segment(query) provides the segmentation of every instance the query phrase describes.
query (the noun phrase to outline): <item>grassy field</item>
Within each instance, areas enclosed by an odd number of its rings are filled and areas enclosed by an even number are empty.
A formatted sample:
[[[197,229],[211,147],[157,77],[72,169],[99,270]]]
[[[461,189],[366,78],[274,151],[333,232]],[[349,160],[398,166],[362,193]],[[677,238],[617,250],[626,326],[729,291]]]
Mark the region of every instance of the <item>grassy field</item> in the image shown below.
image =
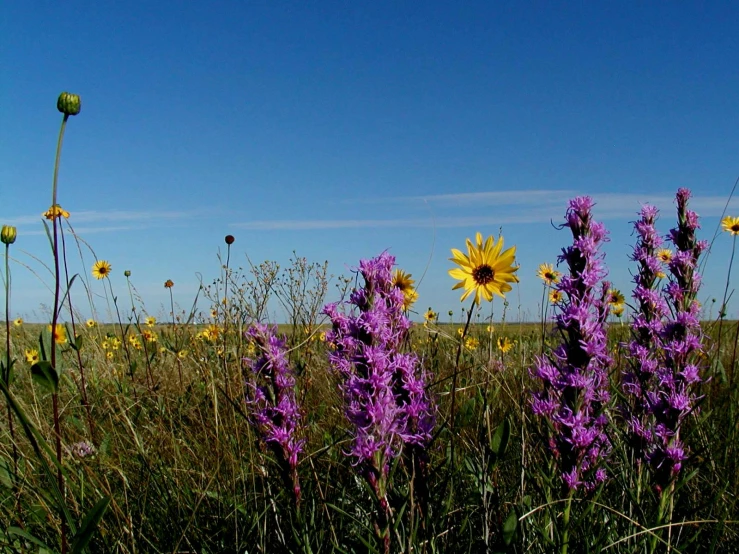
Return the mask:
[[[9,257],[17,230],[3,225],[5,321],[0,326],[0,387],[3,409],[0,430],[0,552],[123,553],[518,553],[739,553],[739,389],[737,385],[739,322],[725,319],[730,277],[717,321],[700,321],[698,263],[706,245],[696,240],[697,216],[686,208],[689,191],[677,191],[678,221],[668,240],[674,250],[662,250],[643,207],[634,256],[636,291],[613,291],[602,279],[598,245],[604,229],[591,219],[587,198],[572,199],[566,217],[574,242],[562,252],[561,271],[541,266],[543,323],[481,323],[478,315],[493,296],[509,292],[517,270],[513,249],[501,253],[493,238],[468,241],[467,254],[453,251],[465,309],[458,319],[426,311],[423,322],[411,325],[406,313],[415,298],[410,277],[391,272],[394,261],[388,254],[360,262],[360,274],[337,278],[341,305],[325,305],[329,283],[327,266],[296,257],[286,269],[267,261],[244,272],[221,265],[221,277],[200,290],[189,311],[174,306],[156,322],[140,299],[127,271],[125,292],[113,290],[108,261],[96,260],[91,272],[106,288],[107,322],[84,319],[68,293],[76,278],[68,275],[63,237],[78,240],[66,221],[71,215],[57,204],[57,164],[46,224],[53,257],[54,294],[47,325],[10,321]],[[62,93],[57,107],[64,114],[59,150],[68,116],[80,113],[79,96]],[[276,302],[286,321],[274,329],[263,325]],[[727,217],[723,227],[737,242],[739,219]],[[83,313],[99,313],[91,295]]]

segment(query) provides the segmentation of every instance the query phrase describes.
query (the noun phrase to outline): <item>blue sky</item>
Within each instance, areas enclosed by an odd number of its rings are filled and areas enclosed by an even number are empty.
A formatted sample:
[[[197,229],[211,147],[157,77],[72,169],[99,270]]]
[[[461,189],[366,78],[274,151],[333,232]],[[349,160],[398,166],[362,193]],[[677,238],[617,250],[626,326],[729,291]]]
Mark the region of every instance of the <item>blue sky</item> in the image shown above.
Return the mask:
[[[218,252],[227,233],[236,236],[231,259],[236,266],[268,259],[285,264],[294,251],[312,261],[328,260],[333,274],[346,274],[359,260],[390,249],[401,267],[420,278],[418,310],[460,311],[459,296],[448,276],[450,247],[463,248],[465,237],[503,232],[506,244],[517,245],[521,283],[509,296],[508,318],[537,319],[542,287],[534,275],[539,262],[552,261],[571,236],[551,224],[562,222],[568,197],[589,193],[596,202],[595,215],[612,231],[606,259],[616,286],[630,291],[628,254],[633,241],[630,224],[643,201],[662,208],[661,231],[674,225],[673,195],[679,186],[691,187],[706,239],[712,237],[738,174],[739,6],[736,2],[626,2],[610,3],[510,2],[235,2],[52,2],[36,1],[6,4],[0,22],[0,52],[5,78],[0,86],[0,223],[17,225],[19,236],[14,248],[12,314],[43,321],[50,279],[42,264],[52,261],[40,214],[49,206],[54,153],[60,119],[55,100],[63,89],[82,96],[82,112],[68,124],[60,173],[59,203],[70,212],[74,230],[113,266],[112,284],[119,297],[127,296],[123,271],[128,269],[151,314],[163,314],[169,301],[162,282],[172,278],[176,302],[189,308],[202,275],[206,284],[219,275]],[[721,233],[707,261],[702,301],[723,295],[732,241]],[[70,252],[70,271],[89,275],[93,254]],[[85,312],[84,288],[76,287],[75,304]],[[739,201],[732,199],[728,213],[739,216]],[[95,294],[104,295],[101,283],[90,283]],[[105,319],[105,301],[99,301],[100,318]],[[739,317],[736,300],[729,314]]]

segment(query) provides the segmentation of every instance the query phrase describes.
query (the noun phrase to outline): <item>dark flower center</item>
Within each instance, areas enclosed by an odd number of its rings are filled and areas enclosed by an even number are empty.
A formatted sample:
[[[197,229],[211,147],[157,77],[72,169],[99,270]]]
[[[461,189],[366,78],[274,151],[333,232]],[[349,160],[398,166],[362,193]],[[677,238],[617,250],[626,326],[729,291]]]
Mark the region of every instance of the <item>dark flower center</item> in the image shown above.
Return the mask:
[[[732,225],[731,230],[732,232],[739,233],[739,223],[734,223],[736,224]]]
[[[484,285],[489,283],[493,281],[495,273],[493,269],[489,265],[485,264],[477,267],[472,271],[472,275],[475,282],[479,285]]]

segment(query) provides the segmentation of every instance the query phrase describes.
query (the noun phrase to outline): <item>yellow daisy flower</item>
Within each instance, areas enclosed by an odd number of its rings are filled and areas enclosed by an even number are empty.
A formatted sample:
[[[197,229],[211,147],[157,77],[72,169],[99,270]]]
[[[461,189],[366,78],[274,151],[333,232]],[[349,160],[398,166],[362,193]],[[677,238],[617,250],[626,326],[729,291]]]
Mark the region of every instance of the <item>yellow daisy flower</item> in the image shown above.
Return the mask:
[[[560,291],[555,289],[550,291],[549,296],[549,301],[554,304],[559,302],[562,301],[564,294]]]
[[[435,323],[438,319],[438,313],[435,312],[430,308],[425,312],[424,317],[426,323]]]
[[[624,311],[624,304],[617,304],[612,307],[611,312],[615,316],[620,318],[623,315]]]
[[[38,350],[34,349],[26,349],[25,354],[26,362],[30,364],[34,364],[39,362],[40,358]]]
[[[465,343],[464,346],[468,349],[473,351],[477,349],[479,345],[479,341],[476,337],[470,336],[469,336],[465,339]]]
[[[560,281],[561,272],[555,270],[552,264],[545,264],[540,265],[537,271],[537,276],[543,280],[546,285],[551,285]]]
[[[97,260],[93,265],[92,270],[92,274],[96,279],[100,280],[108,277],[111,271],[111,265],[107,261],[103,260]]]
[[[319,341],[322,342],[326,342],[326,333],[327,332],[323,331],[319,333]]]
[[[89,328],[93,328],[97,325],[96,321],[92,319],[88,319],[86,322],[86,326]]]
[[[155,325],[157,320],[156,319],[156,318],[152,316],[148,316],[145,320],[145,324],[149,327],[151,327]]]
[[[111,346],[110,342],[106,339],[104,339],[101,344],[101,346],[103,349],[104,350],[108,350],[112,347]]]
[[[59,217],[62,217],[66,219],[70,217],[70,213],[65,210],[59,205],[55,204],[50,207],[47,211],[42,214],[45,218],[49,220],[53,220]]]
[[[464,254],[456,249],[452,249],[453,257],[449,259],[460,267],[449,270],[449,276],[461,281],[454,286],[453,290],[464,288],[464,292],[460,301],[464,301],[470,294],[475,293],[474,303],[480,304],[482,296],[486,301],[491,301],[494,294],[504,297],[512,288],[510,284],[519,282],[518,277],[514,274],[519,268],[513,265],[515,260],[515,247],[502,251],[504,242],[502,235],[497,242],[491,235],[483,242],[482,234],[477,232],[475,245],[469,238],[466,242],[468,254]]]
[[[515,341],[511,341],[508,337],[499,337],[497,341],[497,346],[500,351],[504,353],[508,353],[515,345]]]
[[[169,279],[165,281],[164,286],[166,288],[171,288],[174,286],[174,282],[170,279]]]
[[[117,337],[115,337],[110,340],[110,343],[112,350],[118,350],[121,346],[121,340]]]
[[[14,320],[13,323],[14,326],[19,327],[23,325],[24,321],[23,319],[19,317]]]
[[[108,351],[107,353],[106,351],[106,357],[109,361],[110,360],[114,358],[114,353],[112,351]]]
[[[670,263],[670,262],[672,258],[672,251],[669,249],[660,249],[656,254],[657,258],[662,262],[666,264]]]
[[[418,295],[414,287],[415,280],[411,279],[412,275],[399,269],[393,271],[392,285],[402,291],[404,296],[403,309],[408,310],[413,303],[417,300]]]
[[[61,324],[56,323],[56,329],[52,329],[52,325],[47,325],[48,331],[51,332],[53,340],[58,344],[66,344],[67,340],[66,328]]]
[[[739,235],[739,217],[727,216],[721,220],[722,229],[726,232],[728,232],[734,236]]]
[[[659,271],[656,273],[656,277],[660,279],[662,279],[666,277],[666,275],[663,271]]]
[[[612,306],[616,306],[624,304],[625,298],[621,291],[617,289],[612,289],[608,291],[608,303],[612,305]]]
[[[143,329],[141,332],[141,336],[145,341],[150,343],[157,342],[157,335],[152,331],[148,329]]]
[[[182,360],[182,359],[186,359],[188,352],[186,349],[182,349],[184,350],[179,350],[177,353],[177,357]]]

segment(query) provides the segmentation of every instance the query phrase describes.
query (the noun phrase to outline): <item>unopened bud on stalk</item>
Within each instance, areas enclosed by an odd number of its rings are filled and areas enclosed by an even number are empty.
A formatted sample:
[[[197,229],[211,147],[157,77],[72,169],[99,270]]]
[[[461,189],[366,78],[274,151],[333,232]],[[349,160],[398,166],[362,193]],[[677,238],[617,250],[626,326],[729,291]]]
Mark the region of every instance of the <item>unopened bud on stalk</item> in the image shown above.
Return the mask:
[[[17,232],[16,227],[7,225],[3,225],[0,234],[0,239],[4,245],[9,245],[15,242],[17,236]]]
[[[81,109],[81,100],[79,95],[73,94],[66,92],[62,92],[58,98],[57,105],[58,111],[66,115],[71,115],[73,116],[79,114]]]
[[[226,235],[225,237],[225,241],[227,245],[230,245],[234,243],[235,239],[233,235]]]

